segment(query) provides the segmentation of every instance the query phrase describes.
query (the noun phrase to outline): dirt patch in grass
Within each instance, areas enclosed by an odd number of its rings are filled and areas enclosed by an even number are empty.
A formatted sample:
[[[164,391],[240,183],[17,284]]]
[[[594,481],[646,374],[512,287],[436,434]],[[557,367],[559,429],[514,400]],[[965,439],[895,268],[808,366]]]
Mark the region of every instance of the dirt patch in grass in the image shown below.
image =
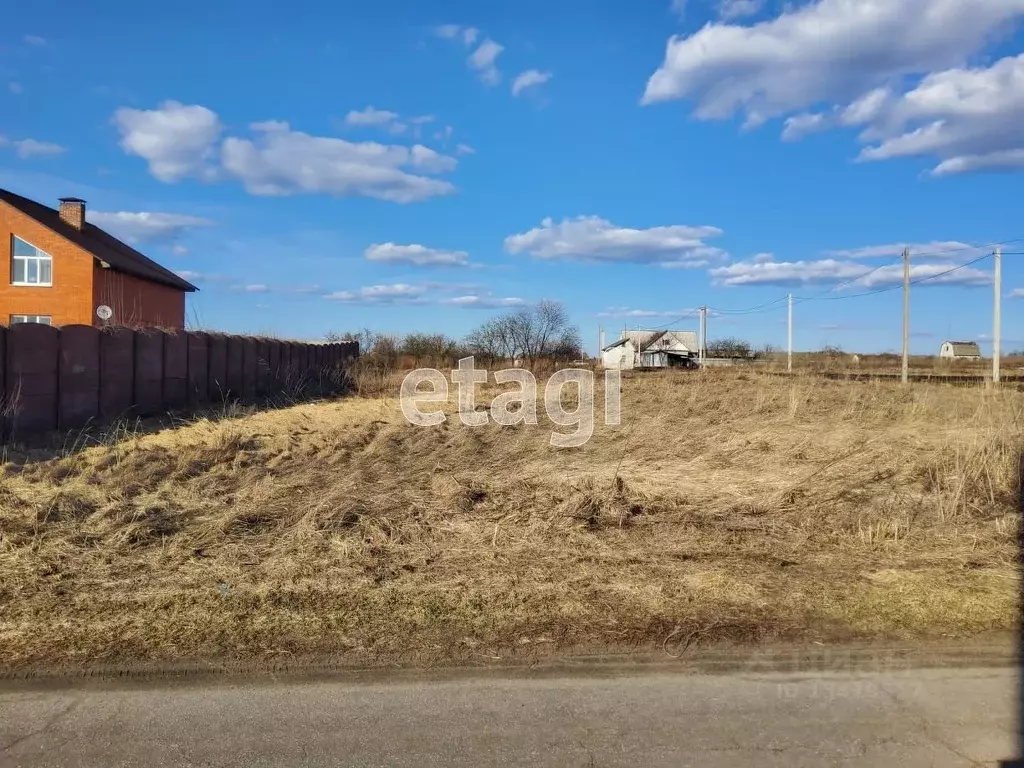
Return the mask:
[[[1017,616],[1017,500],[1024,394],[1010,391],[778,378],[718,371],[639,376],[623,381],[622,427],[599,426],[583,448],[559,450],[548,445],[552,425],[465,428],[453,412],[439,428],[410,427],[393,400],[348,399],[180,427],[32,464],[7,463],[0,471],[0,659],[7,667],[201,659],[263,659],[329,654],[368,664],[400,661],[447,663],[531,653],[551,655],[573,648],[676,648],[683,642],[941,637],[1014,629]]]

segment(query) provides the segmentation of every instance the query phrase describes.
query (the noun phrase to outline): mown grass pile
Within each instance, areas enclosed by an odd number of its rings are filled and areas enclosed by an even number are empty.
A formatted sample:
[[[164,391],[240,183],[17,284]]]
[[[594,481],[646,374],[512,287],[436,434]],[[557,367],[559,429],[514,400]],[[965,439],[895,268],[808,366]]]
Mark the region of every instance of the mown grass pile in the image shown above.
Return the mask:
[[[49,459],[12,459],[0,470],[0,662],[10,665],[333,655],[357,663],[452,662],[581,649],[658,648],[681,638],[738,641],[809,637],[826,641],[882,636],[921,637],[1012,629],[1017,615],[1017,500],[1024,392],[779,378],[727,371],[636,376],[623,382],[621,427],[599,426],[581,449],[553,449],[542,405],[539,426],[463,428],[455,415],[434,429],[406,424],[395,399],[348,398],[143,434]]]

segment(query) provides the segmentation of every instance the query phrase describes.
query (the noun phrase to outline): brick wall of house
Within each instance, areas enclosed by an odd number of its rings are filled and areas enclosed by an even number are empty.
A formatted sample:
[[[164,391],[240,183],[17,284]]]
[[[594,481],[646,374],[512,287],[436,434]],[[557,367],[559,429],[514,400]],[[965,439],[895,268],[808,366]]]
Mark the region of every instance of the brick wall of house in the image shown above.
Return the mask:
[[[185,319],[185,293],[168,286],[140,279],[130,275],[101,267],[96,263],[93,282],[94,306],[105,304],[113,310],[112,323],[131,327],[146,326],[156,326],[168,329],[183,329]]]
[[[50,315],[55,326],[77,323],[93,324],[93,256],[9,205],[0,201],[0,324],[7,324],[12,314]],[[52,286],[12,286],[11,281],[13,234],[52,256]]]

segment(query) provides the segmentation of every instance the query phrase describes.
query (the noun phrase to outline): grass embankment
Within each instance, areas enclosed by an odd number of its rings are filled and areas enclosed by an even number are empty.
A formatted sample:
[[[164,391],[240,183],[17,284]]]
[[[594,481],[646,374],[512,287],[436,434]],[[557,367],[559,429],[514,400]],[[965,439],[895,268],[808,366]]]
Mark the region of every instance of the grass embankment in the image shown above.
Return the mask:
[[[396,661],[451,662],[572,649],[677,648],[689,641],[942,636],[1013,628],[1017,617],[1016,502],[1024,394],[1014,391],[801,380],[716,371],[642,376],[624,381],[622,427],[599,427],[582,449],[552,449],[542,406],[539,426],[464,428],[453,417],[436,429],[406,425],[395,400],[351,398],[143,434],[54,459],[6,463],[0,473],[0,662],[8,666],[333,654],[357,664]]]

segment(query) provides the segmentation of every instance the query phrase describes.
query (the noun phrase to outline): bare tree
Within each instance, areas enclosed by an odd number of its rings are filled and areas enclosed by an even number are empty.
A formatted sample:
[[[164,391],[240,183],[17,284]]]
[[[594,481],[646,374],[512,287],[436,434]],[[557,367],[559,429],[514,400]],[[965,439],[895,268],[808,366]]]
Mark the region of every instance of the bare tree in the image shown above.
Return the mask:
[[[565,360],[579,359],[583,354],[581,337],[577,328],[571,324],[568,314],[562,304],[548,300],[543,300],[538,303],[492,319],[468,335],[465,342],[473,353],[488,360],[509,359],[521,359],[527,366],[532,366],[542,359]]]

